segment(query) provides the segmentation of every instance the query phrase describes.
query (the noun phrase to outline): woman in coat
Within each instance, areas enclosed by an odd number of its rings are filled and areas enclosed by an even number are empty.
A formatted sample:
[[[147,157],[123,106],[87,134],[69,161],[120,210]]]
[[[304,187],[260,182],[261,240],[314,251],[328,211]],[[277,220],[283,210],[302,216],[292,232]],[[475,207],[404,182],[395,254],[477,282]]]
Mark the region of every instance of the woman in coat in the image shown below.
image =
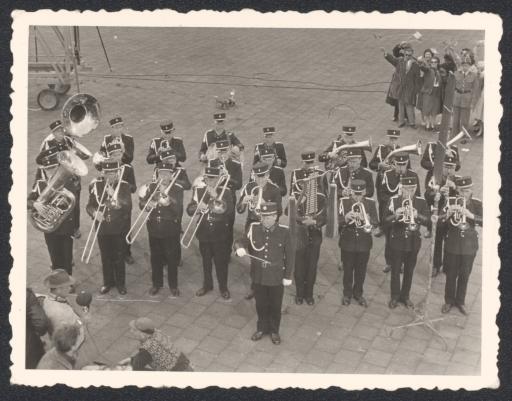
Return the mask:
[[[424,72],[423,80],[423,84],[421,89],[419,98],[421,98],[422,109],[422,113],[425,119],[427,131],[433,131],[435,124],[437,115],[441,112],[441,76],[439,70],[439,57],[433,56],[428,64],[425,62],[420,63],[420,69]]]

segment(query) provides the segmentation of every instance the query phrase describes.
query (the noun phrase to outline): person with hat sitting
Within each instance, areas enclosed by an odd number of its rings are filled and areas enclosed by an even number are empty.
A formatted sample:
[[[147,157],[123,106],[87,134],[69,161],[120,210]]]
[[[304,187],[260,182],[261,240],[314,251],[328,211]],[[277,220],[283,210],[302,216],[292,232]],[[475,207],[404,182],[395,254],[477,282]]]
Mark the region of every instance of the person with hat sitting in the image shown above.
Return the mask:
[[[390,164],[391,160],[387,160],[387,156],[393,151],[401,147],[398,143],[400,136],[400,130],[394,129],[389,129],[387,133],[388,142],[383,144],[378,145],[372,158],[369,164],[369,168],[373,171],[378,172],[375,181],[375,187],[377,195],[377,199],[379,204],[379,227],[375,234],[376,237],[380,237],[384,234],[382,218],[383,214],[382,210],[385,206],[387,202],[387,198],[383,201],[381,197],[382,192],[381,185],[383,173],[392,167]],[[409,161],[407,168],[410,169],[410,163]]]
[[[268,165],[258,161],[253,167],[252,172],[252,179],[243,188],[238,202],[236,208],[237,212],[241,214],[248,210],[245,226],[245,232],[247,233],[250,225],[255,222],[259,222],[261,217],[261,205],[265,202],[274,202],[277,206],[277,219],[282,215],[282,196],[280,190],[269,178],[269,174],[270,170]],[[254,286],[251,282],[251,290],[245,298],[249,300],[254,297]]]
[[[76,303],[69,299],[70,290],[75,284],[74,278],[70,276],[62,269],[56,269],[46,276],[43,282],[44,286],[49,289],[49,294],[41,297],[42,307],[49,321],[48,332],[52,339],[57,330],[64,325],[69,325],[76,326],[79,330],[77,349],[79,348],[76,363],[78,369],[88,364],[93,360],[98,357],[97,351],[92,345],[86,335],[86,326],[91,318],[89,312],[79,307]]]
[[[400,190],[398,194],[390,197],[385,216],[385,223],[390,227],[389,242],[391,253],[391,299],[388,304],[391,309],[397,308],[398,303],[402,303],[408,308],[415,308],[409,297],[414,270],[417,261],[417,257],[421,244],[420,225],[426,226],[430,220],[430,212],[424,199],[415,195],[417,190],[418,178],[411,176],[400,177]],[[400,277],[400,272],[403,265],[404,272],[402,283]]]
[[[210,159],[216,157],[208,155],[214,147],[216,142],[222,140],[227,140],[235,158],[240,159],[241,153],[244,149],[244,146],[233,132],[225,130],[225,126],[224,124],[226,117],[226,113],[217,113],[212,116],[215,122],[215,127],[205,132],[200,146],[199,155],[199,161],[206,163]]]
[[[148,232],[152,277],[152,286],[150,290],[150,295],[156,295],[163,286],[163,267],[167,264],[167,278],[172,298],[176,298],[180,293],[178,287],[178,264],[181,259],[181,250],[180,241],[183,210],[183,198],[184,192],[192,187],[184,168],[176,166],[176,155],[166,156],[166,162],[159,162],[156,166],[156,175],[151,182],[142,186],[138,193],[140,210],[146,208],[146,212],[150,212],[146,225]],[[174,179],[174,185],[170,185]]]
[[[275,165],[275,161],[276,155],[271,149],[264,148],[260,150],[260,162],[265,164],[269,166],[269,180],[273,183],[279,187],[282,198],[288,193],[285,174],[283,168]],[[250,181],[252,181],[254,177],[250,177]]]
[[[193,371],[188,358],[173,343],[172,339],[161,331],[157,329],[155,323],[150,319],[146,317],[141,317],[129,322],[130,334],[138,340],[140,344],[138,350],[131,356],[119,362],[119,365],[123,365],[130,364],[133,371]]]
[[[261,221],[251,223],[245,236],[235,242],[235,254],[240,257],[251,255],[251,278],[253,282],[258,319],[256,332],[250,337],[254,341],[258,341],[266,334],[270,334],[272,343],[276,345],[280,344],[281,340],[279,333],[284,286],[292,285],[291,277],[294,258],[288,226],[278,224],[279,209],[280,205],[273,202],[263,202],[260,209]]]
[[[83,146],[78,147],[77,143],[71,136],[67,134],[61,120],[57,120],[52,122],[49,127],[51,132],[43,141],[40,147],[40,152],[36,158],[36,162],[40,168],[48,165],[48,157],[56,153],[63,151],[73,150],[74,153],[83,160],[89,159],[90,155],[87,150],[83,148]],[[73,235],[75,239],[79,239],[81,237],[80,226],[80,205],[81,183],[81,177],[73,175],[72,179],[68,188],[74,194],[76,201],[73,211],[74,215],[74,222],[75,226]]]
[[[303,164],[302,168],[293,170],[291,175],[290,196],[294,196],[297,201],[297,242],[295,260],[295,271],[294,276],[296,288],[295,303],[300,306],[305,301],[309,306],[315,303],[313,292],[316,277],[318,261],[322,242],[322,227],[326,224],[327,216],[327,190],[328,186],[325,172],[314,165],[315,157],[315,151],[308,149],[301,153]]]
[[[414,177],[418,183],[416,189],[415,196],[421,196],[421,192],[420,188],[418,175],[408,167],[410,164],[409,154],[405,152],[399,152],[393,158],[391,168],[383,172],[378,187],[379,209],[379,214],[383,223],[383,229],[385,237],[385,261],[386,265],[383,270],[384,273],[388,273],[391,269],[391,260],[390,237],[390,226],[384,223],[384,218],[389,201],[390,198],[399,193],[401,181],[401,177]]]
[[[166,120],[160,123],[160,136],[156,137],[151,140],[146,159],[148,164],[155,164],[159,162],[164,161],[162,157],[162,153],[164,150],[173,149],[177,160],[177,166],[186,161],[186,151],[181,137],[174,136],[175,128],[173,122],[169,120]]]
[[[283,169],[287,166],[287,161],[285,149],[283,143],[275,141],[274,136],[276,133],[275,127],[264,127],[263,130],[264,140],[255,146],[253,164],[255,164],[261,160],[263,150],[267,154],[274,154],[274,164],[278,167]]]
[[[132,204],[131,194],[136,190],[125,178],[126,165],[122,166],[120,162],[110,161],[103,161],[101,167],[102,176],[93,180],[89,187],[89,199],[86,210],[90,217],[96,220],[102,265],[103,277],[103,285],[100,290],[101,295],[108,293],[113,286],[117,287],[119,294],[126,295],[125,274],[125,239],[130,227]]]
[[[54,370],[72,370],[76,369],[77,357],[78,352],[83,340],[83,332],[77,324],[63,324],[55,330],[52,339],[53,347],[45,353],[37,365],[37,369]]]
[[[214,262],[220,292],[223,299],[230,300],[230,293],[228,289],[228,270],[229,258],[231,250],[228,246],[230,237],[230,223],[234,218],[235,208],[231,191],[226,185],[220,185],[221,175],[221,169],[217,167],[205,167],[204,178],[204,185],[193,188],[192,198],[186,209],[189,216],[193,216],[197,209],[204,215],[197,229],[196,236],[199,241],[199,249],[201,254],[203,267],[203,286],[196,292],[196,296],[202,296],[213,289],[212,267]]]
[[[443,206],[448,198],[456,196],[456,189],[455,180],[459,177],[455,173],[457,166],[457,159],[455,154],[445,154],[445,159],[444,157],[441,183],[436,183],[435,176],[432,176],[425,190],[425,198],[430,209],[433,209],[437,193],[439,198],[437,214],[441,214]],[[447,234],[447,226],[442,224],[436,226],[433,264],[432,277],[436,277],[439,273],[443,264],[443,246],[446,234]],[[429,231],[433,230],[430,222],[427,227]]]
[[[345,166],[347,163],[346,154],[346,150],[336,152],[335,149],[343,145],[348,145],[356,143],[355,136],[357,132],[355,126],[342,126],[342,133],[328,146],[326,150],[319,155],[318,160],[325,163],[325,169],[329,170]],[[361,165],[366,168],[368,164],[364,149],[358,149],[361,156]]]
[[[53,232],[44,232],[45,241],[49,254],[51,262],[51,269],[63,269],[70,275],[72,275],[74,234],[77,226],[76,220],[77,216],[75,212],[71,212],[60,224]],[[35,210],[40,213],[44,213],[45,203],[39,200],[40,196],[46,188],[50,179],[55,173],[59,167],[58,154],[59,152],[57,147],[51,147],[41,152],[40,157],[40,167],[37,168],[35,179],[32,189],[28,197],[27,208]],[[64,188],[72,192],[77,202],[75,182],[69,181],[65,184]]]
[[[350,184],[352,180],[357,179],[365,181],[366,185],[366,196],[372,199],[374,192],[374,183],[372,174],[370,170],[362,166],[362,161],[361,150],[358,148],[352,148],[347,150],[345,155],[347,163],[340,167],[336,168],[334,175],[332,177],[332,182],[336,184],[337,188],[337,196],[338,198],[350,196],[351,188]]]
[[[352,296],[361,306],[367,307],[367,302],[363,296],[363,286],[366,274],[367,265],[372,245],[372,232],[373,228],[378,226],[377,212],[374,200],[369,198],[365,197],[366,186],[366,182],[362,180],[356,179],[351,181],[351,191],[350,196],[341,198],[339,206],[339,232],[340,234],[339,245],[343,252],[342,262],[343,264],[343,293],[342,304],[346,306],[350,304]]]
[[[478,250],[478,234],[474,227],[482,226],[483,206],[481,200],[473,197],[473,183],[470,176],[455,177],[456,195],[448,197],[438,222],[446,226],[445,249],[445,257],[444,255],[446,277],[445,292],[445,303],[442,307],[442,313],[448,313],[455,305],[463,315],[467,315],[465,300],[467,285],[475,257]]]

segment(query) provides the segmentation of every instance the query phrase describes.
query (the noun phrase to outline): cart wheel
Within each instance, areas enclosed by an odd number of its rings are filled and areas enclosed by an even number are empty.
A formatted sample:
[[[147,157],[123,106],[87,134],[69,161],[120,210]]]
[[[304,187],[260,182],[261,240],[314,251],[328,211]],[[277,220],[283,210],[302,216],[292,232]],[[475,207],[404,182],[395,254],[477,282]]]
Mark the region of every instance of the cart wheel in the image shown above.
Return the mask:
[[[41,109],[48,111],[56,109],[59,103],[59,98],[58,94],[54,91],[50,89],[44,89],[39,92],[37,98],[37,102]]]
[[[69,84],[63,84],[57,83],[53,89],[59,95],[63,95],[67,93],[70,89],[71,85]]]

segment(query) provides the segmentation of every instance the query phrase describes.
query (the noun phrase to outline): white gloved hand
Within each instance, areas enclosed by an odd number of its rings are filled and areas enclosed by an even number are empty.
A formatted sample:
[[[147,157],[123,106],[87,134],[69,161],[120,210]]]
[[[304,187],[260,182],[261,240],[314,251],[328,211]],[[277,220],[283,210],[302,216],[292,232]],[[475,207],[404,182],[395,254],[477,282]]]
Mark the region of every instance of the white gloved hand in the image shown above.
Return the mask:
[[[238,257],[242,257],[246,255],[247,253],[245,249],[243,248],[238,248],[235,253]]]
[[[290,279],[283,278],[282,282],[284,286],[288,286],[292,284],[292,280]]]

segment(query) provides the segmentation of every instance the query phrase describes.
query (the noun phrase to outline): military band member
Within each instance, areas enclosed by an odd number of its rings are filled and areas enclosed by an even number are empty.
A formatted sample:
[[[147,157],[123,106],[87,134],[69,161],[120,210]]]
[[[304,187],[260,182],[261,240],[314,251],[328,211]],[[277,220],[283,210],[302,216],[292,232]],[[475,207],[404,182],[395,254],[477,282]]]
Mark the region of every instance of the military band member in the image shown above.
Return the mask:
[[[372,198],[374,194],[374,183],[371,171],[366,168],[361,166],[362,159],[361,154],[363,151],[357,148],[348,149],[346,153],[346,163],[343,167],[338,167],[332,178],[337,187],[337,194],[338,198],[350,196],[351,190],[350,182],[356,179],[364,180],[366,184],[366,195],[368,198]]]
[[[51,269],[64,269],[71,277],[73,262],[73,242],[76,225],[75,221],[76,217],[75,213],[71,212],[63,222],[59,225],[55,231],[48,233],[44,233],[45,242],[50,256],[51,264]],[[40,161],[42,166],[37,169],[34,184],[28,198],[28,209],[35,209],[40,213],[44,211],[45,205],[41,202],[37,200],[46,187],[50,178],[53,176],[59,165],[57,157],[58,152],[56,146],[41,153]],[[70,182],[63,187],[73,192],[74,186],[74,182]]]
[[[382,223],[385,237],[385,261],[386,265],[383,270],[384,274],[391,270],[391,257],[390,240],[389,236],[390,232],[390,226],[385,223],[384,220],[387,210],[389,199],[399,193],[400,186],[402,177],[414,177],[418,183],[415,194],[416,196],[420,196],[421,194],[418,175],[407,166],[410,165],[410,159],[408,153],[402,152],[393,156],[392,167],[382,173],[380,184],[379,182],[377,188],[379,203],[379,216]]]
[[[167,278],[172,298],[180,295],[178,287],[178,265],[181,258],[181,249],[180,240],[183,211],[183,192],[192,188],[185,169],[176,166],[177,162],[175,154],[166,158],[167,162],[158,162],[156,166],[156,179],[139,189],[139,206],[141,210],[145,207],[150,213],[147,223],[148,236],[151,256],[152,286],[150,290],[150,295],[156,295],[163,286],[163,267],[167,264]],[[170,185],[174,179],[174,185]]]
[[[208,153],[215,150],[214,146],[217,141],[224,140],[228,141],[234,155],[238,158],[244,149],[244,145],[240,141],[233,132],[227,131],[226,132],[224,124],[226,117],[226,113],[217,113],[213,115],[215,123],[215,127],[212,129],[205,132],[200,148],[199,155],[199,161],[206,162],[213,157],[208,156]]]
[[[247,217],[245,227],[246,233],[252,223],[260,221],[261,209],[261,205],[266,202],[271,202],[277,204],[277,220],[282,214],[282,196],[280,190],[269,178],[269,174],[270,170],[268,165],[258,161],[253,167],[252,172],[253,179],[243,187],[240,197],[236,207],[237,213],[243,214],[247,208]],[[254,286],[251,282],[251,291],[244,297],[248,300],[254,298]]]
[[[221,174],[221,169],[216,167],[205,167],[204,180],[204,186],[194,188],[191,201],[187,207],[187,212],[190,217],[199,209],[204,216],[197,230],[196,236],[199,241],[199,249],[202,257],[203,269],[203,286],[196,292],[196,296],[202,296],[213,289],[212,268],[212,261],[215,265],[217,279],[221,296],[227,300],[231,297],[227,286],[228,278],[228,267],[230,251],[227,244],[229,240],[229,225],[234,215],[235,209],[230,189],[226,187],[218,185]]]
[[[248,254],[252,256],[251,261],[251,278],[254,284],[257,316],[258,314],[257,329],[250,339],[257,342],[266,334],[270,334],[272,342],[277,345],[281,342],[279,332],[281,317],[281,310],[284,291],[284,287],[292,284],[291,276],[293,267],[293,257],[290,237],[288,227],[278,224],[278,213],[279,205],[272,202],[261,204],[261,222],[253,222],[243,238],[235,242],[236,255],[242,257]]]
[[[414,308],[409,296],[413,275],[417,260],[417,255],[421,246],[420,224],[426,226],[430,220],[430,212],[424,199],[415,195],[417,189],[418,181],[416,177],[402,177],[400,181],[401,186],[400,193],[390,198],[385,217],[385,223],[391,227],[389,237],[391,253],[391,299],[388,306],[393,309],[401,302],[408,308]],[[400,271],[403,264],[404,271],[403,279],[401,284]]]
[[[373,228],[378,226],[378,221],[375,200],[365,197],[366,183],[362,180],[356,179],[351,182],[351,192],[350,196],[341,198],[339,206],[339,232],[340,234],[339,245],[343,252],[342,263],[343,261],[343,294],[342,305],[350,305],[352,296],[360,306],[367,307],[367,302],[363,296],[363,288],[370,251],[372,247],[372,232]]]
[[[177,160],[177,166],[186,161],[186,151],[181,137],[174,136],[175,128],[172,121],[167,120],[160,123],[160,136],[152,139],[149,148],[146,160],[148,164],[155,164],[164,160],[162,158],[162,151],[172,149],[175,153]]]
[[[326,214],[327,181],[324,171],[313,165],[316,156],[314,151],[306,150],[301,155],[303,167],[292,172],[290,189],[292,194],[297,200],[297,248],[295,258],[295,271],[294,275],[296,287],[296,294],[295,301],[297,305],[303,304],[304,299],[309,306],[314,304],[313,290],[316,279],[317,267],[322,241],[322,228],[326,223],[327,212]]]
[[[465,300],[467,285],[472,269],[474,260],[478,249],[478,234],[474,226],[482,226],[483,207],[481,200],[472,197],[472,179],[468,176],[454,178],[458,195],[449,197],[443,214],[438,221],[447,226],[445,245],[445,268],[446,274],[445,297],[445,303],[442,308],[442,313],[448,313],[453,306],[457,307],[462,314],[466,315]]]
[[[120,295],[126,294],[125,275],[125,238],[130,226],[130,220],[132,205],[131,194],[136,190],[124,179],[123,168],[120,162],[103,161],[101,167],[102,175],[92,181],[89,187],[89,201],[86,208],[87,213],[94,219],[96,216],[98,228],[98,241],[101,255],[103,278],[103,285],[100,290],[101,294],[108,293],[112,287],[116,286]],[[104,190],[106,191],[102,203],[101,199]]]
[[[274,161],[275,165],[284,169],[287,165],[287,161],[285,149],[283,143],[274,141],[274,136],[276,132],[275,127],[263,127],[264,142],[258,143],[255,147],[253,163],[254,165],[259,161],[261,161],[262,153],[265,149],[265,154],[271,153],[275,155]]]
[[[319,155],[318,160],[325,163],[325,169],[328,170],[346,165],[347,161],[345,156],[346,150],[338,152],[334,152],[335,149],[343,145],[354,144],[356,141],[354,137],[356,133],[356,126],[342,126],[342,133],[330,144],[326,150]],[[361,165],[366,168],[368,164],[364,150],[359,149],[362,158]]]
[[[126,129],[122,117],[116,116],[109,121],[110,125],[112,129],[111,133],[104,136],[103,141],[100,147],[100,154],[105,157],[108,157],[110,153],[107,149],[113,144],[121,144],[121,150],[120,161],[125,164],[131,164],[133,160],[134,148],[134,144],[133,137],[126,133]]]
[[[285,197],[284,196],[288,193],[285,175],[283,168],[275,164],[276,154],[269,149],[264,148],[260,150],[260,161],[268,165],[270,169],[269,172],[269,180],[280,188],[281,196]]]
[[[36,159],[36,163],[41,166],[46,155],[45,151],[48,151],[49,149],[56,148],[58,152],[68,150],[72,150],[83,160],[89,159],[90,155],[79,149],[75,141],[71,136],[67,134],[61,121],[57,120],[50,124],[50,129],[51,133],[44,139],[40,147],[40,151]],[[72,181],[72,185],[68,187],[74,195],[76,200],[73,212],[75,215],[74,220],[75,224],[75,228],[73,236],[77,239],[79,239],[81,235],[80,230],[80,205],[81,183],[81,178],[77,176],[73,176]]]
[[[438,214],[440,215],[447,198],[452,197],[456,195],[456,188],[455,181],[458,177],[455,173],[457,166],[457,161],[456,156],[445,155],[443,163],[442,180],[440,184],[437,184],[434,176],[432,176],[425,191],[425,198],[430,209],[432,209],[434,205],[436,191],[439,192],[441,196],[438,207]],[[432,276],[434,277],[438,275],[443,265],[443,245],[446,234],[447,226],[442,224],[436,226],[436,230]],[[431,223],[427,227],[430,232],[432,228],[432,224]]]

